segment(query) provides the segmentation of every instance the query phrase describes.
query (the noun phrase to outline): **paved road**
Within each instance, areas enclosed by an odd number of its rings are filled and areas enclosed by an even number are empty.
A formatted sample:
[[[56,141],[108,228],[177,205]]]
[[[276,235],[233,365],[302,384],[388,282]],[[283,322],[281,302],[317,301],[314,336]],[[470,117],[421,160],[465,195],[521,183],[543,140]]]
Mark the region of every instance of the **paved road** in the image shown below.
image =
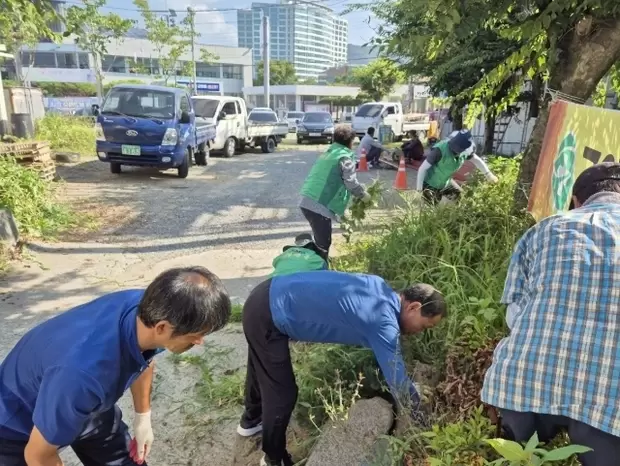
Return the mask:
[[[100,232],[82,237],[74,235],[71,241],[33,243],[29,249],[30,261],[16,267],[9,277],[0,282],[0,359],[4,356],[24,332],[37,323],[55,314],[106,292],[123,288],[145,286],[161,271],[174,266],[199,264],[209,268],[221,277],[235,301],[242,301],[251,289],[269,274],[273,257],[299,233],[309,230],[297,207],[299,188],[317,154],[315,147],[272,154],[246,154],[230,159],[212,158],[209,167],[193,167],[187,180],[178,179],[173,171],[160,173],[142,169],[130,170],[119,176],[110,174],[105,164],[91,161],[57,170],[65,180],[64,195],[71,203],[87,205],[106,219],[106,225]],[[224,466],[230,461],[234,439],[235,417],[222,420],[219,412],[200,411],[188,420],[187,412],[201,409],[191,392],[200,375],[194,367],[173,365],[169,357],[159,357],[154,403],[154,423],[156,438],[151,464],[167,465]],[[245,363],[245,341],[238,327],[232,326],[231,330],[211,336],[208,342],[210,348],[223,347],[232,352],[224,368],[239,367]],[[69,451],[65,456],[66,466],[78,464]],[[126,413],[131,413],[131,402],[124,398],[121,403]],[[392,180],[395,172],[388,172],[385,176]],[[368,180],[370,175],[364,174],[361,180]]]

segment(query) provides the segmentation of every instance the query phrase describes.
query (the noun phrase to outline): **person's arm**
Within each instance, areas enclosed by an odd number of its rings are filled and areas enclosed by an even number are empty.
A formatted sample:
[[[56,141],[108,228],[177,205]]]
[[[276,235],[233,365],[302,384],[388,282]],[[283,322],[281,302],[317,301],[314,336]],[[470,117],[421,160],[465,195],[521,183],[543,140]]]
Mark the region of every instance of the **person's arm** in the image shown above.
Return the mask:
[[[441,153],[439,149],[433,148],[429,152],[425,160],[419,168],[418,168],[416,180],[416,191],[422,191],[423,189],[424,181],[427,173],[430,168],[434,165],[438,163],[441,158]]]
[[[497,178],[491,171],[485,161],[476,154],[473,154],[470,159],[474,165],[489,181],[494,182],[498,182]]]
[[[103,391],[100,384],[89,375],[77,369],[56,366],[46,370],[41,382],[33,414],[33,420],[34,426],[25,449],[25,458],[28,466],[58,466],[63,464],[58,455],[58,447],[71,444],[80,434],[89,417],[100,407],[103,396]]]
[[[152,387],[154,375],[154,363],[152,360],[149,366],[133,383],[130,388],[133,400],[135,414],[133,427],[136,444],[136,456],[132,459],[139,463],[147,458],[154,441],[154,435],[151,422],[151,401]]]
[[[348,158],[343,158],[340,162],[341,177],[344,183],[346,189],[354,196],[358,198],[364,198],[368,196],[365,188],[358,180],[356,174],[355,162]]]
[[[405,364],[402,357],[399,336],[400,338],[400,332],[394,325],[384,324],[377,328],[370,329],[373,332],[369,339],[370,346],[374,353],[386,381],[395,399],[398,403],[400,407],[407,407],[416,410],[421,399],[412,381],[407,374]]]

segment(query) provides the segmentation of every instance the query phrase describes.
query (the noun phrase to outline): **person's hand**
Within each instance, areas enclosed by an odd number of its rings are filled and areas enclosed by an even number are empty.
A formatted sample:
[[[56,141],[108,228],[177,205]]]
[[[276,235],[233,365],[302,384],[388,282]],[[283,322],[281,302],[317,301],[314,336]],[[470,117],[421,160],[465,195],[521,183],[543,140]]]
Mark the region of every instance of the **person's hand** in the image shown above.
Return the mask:
[[[144,413],[135,413],[134,417],[133,428],[135,437],[132,441],[132,447],[130,450],[130,457],[138,464],[142,464],[146,459],[151,449],[151,447],[154,441],[154,435],[151,423],[151,411]]]
[[[498,183],[498,179],[493,173],[489,172],[486,176],[487,181],[494,184]]]

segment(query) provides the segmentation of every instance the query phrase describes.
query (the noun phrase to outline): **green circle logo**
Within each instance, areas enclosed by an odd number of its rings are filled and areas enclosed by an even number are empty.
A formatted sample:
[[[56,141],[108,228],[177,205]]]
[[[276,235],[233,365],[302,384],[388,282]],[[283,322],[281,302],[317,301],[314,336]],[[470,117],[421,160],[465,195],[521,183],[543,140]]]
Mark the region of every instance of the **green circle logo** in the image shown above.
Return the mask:
[[[554,163],[554,168],[552,178],[553,204],[555,211],[562,211],[566,209],[569,203],[571,196],[571,192],[574,181],[574,175],[576,148],[576,139],[574,133],[569,132],[565,137],[559,147]]]

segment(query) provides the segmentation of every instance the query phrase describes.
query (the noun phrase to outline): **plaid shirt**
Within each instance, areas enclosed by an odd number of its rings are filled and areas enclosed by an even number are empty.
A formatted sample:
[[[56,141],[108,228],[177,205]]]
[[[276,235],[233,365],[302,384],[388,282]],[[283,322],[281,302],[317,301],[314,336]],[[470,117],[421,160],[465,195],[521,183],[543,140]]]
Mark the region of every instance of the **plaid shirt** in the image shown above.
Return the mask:
[[[501,341],[494,352],[493,363],[486,374],[481,397],[483,402],[496,407],[521,412],[562,415],[620,437],[620,193],[599,193],[588,200],[581,208],[544,219],[525,233],[516,246],[510,265],[501,303],[516,305],[518,310],[514,318],[510,335]]]

